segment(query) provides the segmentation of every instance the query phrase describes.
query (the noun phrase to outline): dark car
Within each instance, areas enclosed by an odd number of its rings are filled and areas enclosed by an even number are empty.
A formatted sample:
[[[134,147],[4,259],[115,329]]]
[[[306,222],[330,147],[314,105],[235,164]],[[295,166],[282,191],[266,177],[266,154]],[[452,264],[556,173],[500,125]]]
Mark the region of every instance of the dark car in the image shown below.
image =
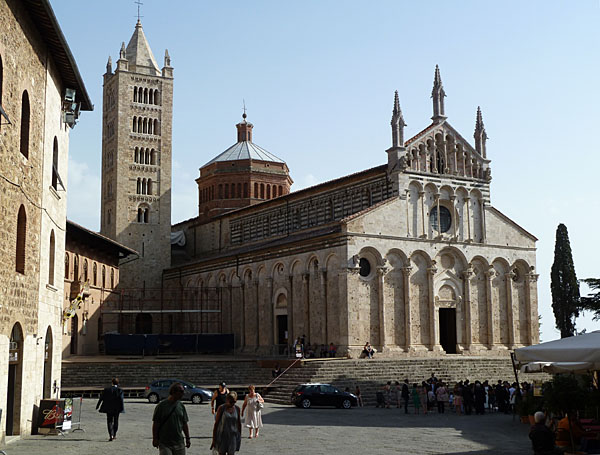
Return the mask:
[[[322,384],[304,384],[300,385],[293,391],[291,399],[292,404],[306,409],[312,406],[336,406],[334,407],[349,409],[353,406],[357,406],[357,397],[353,394],[341,391],[329,384]]]
[[[204,401],[208,401],[212,398],[212,394],[209,390],[197,387],[189,382],[176,379],[160,379],[153,382],[147,387],[146,385],[144,397],[147,398],[150,403],[157,403],[163,399],[167,398],[169,394],[169,389],[173,383],[177,382],[182,384],[184,387],[184,391],[183,400],[189,400],[198,405]]]

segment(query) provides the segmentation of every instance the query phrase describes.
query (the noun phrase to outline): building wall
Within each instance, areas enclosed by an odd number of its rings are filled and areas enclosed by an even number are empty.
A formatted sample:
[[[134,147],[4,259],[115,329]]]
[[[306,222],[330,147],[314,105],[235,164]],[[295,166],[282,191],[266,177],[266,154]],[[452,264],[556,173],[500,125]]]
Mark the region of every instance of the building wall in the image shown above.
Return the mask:
[[[51,359],[52,369],[45,382],[60,381],[60,326],[58,316],[62,299],[62,283],[58,278],[53,286],[48,287],[50,231],[55,230],[55,276],[60,276],[60,259],[64,253],[65,193],[50,191],[53,143],[56,136],[59,146],[60,175],[66,183],[68,146],[68,131],[61,120],[61,102],[63,89],[52,56],[26,11],[26,4],[13,0],[1,0],[0,5],[0,27],[3,31],[0,41],[0,56],[3,70],[1,102],[13,125],[0,125],[0,172],[5,179],[1,181],[0,204],[2,211],[0,230],[2,236],[0,259],[4,271],[1,275],[2,303],[0,310],[0,377],[9,378],[9,342],[12,330],[16,325],[21,329],[23,340],[18,342],[18,356],[15,392],[15,407],[13,425],[8,433],[25,434],[30,433],[38,400],[51,392],[50,387],[43,391],[44,379],[45,338],[49,328],[52,335]],[[26,212],[25,262],[24,274],[16,270],[17,215],[21,206]],[[22,117],[22,94],[26,90],[29,96],[30,112],[29,155],[26,159],[20,152]],[[0,407],[4,410],[0,424],[2,434],[6,432],[8,387],[5,379],[0,385]]]

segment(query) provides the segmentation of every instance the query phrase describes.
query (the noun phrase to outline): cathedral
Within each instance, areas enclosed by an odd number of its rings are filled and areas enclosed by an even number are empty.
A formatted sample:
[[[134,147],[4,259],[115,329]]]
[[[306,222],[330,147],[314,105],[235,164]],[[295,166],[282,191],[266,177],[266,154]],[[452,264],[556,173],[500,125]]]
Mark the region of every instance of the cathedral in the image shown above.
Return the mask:
[[[198,191],[198,216],[171,226],[171,135],[173,72],[167,51],[162,69],[158,68],[139,21],[127,48],[123,43],[114,73],[110,59],[104,76],[102,194],[102,234],[138,252],[140,259],[121,265],[120,286],[144,288],[142,295],[150,295],[152,288],[160,287],[160,304],[145,304],[144,326],[156,333],[233,333],[235,352],[259,355],[283,354],[298,336],[315,345],[334,343],[341,354],[357,357],[368,340],[383,356],[504,355],[516,347],[538,343],[536,238],[491,204],[491,164],[486,148],[487,137],[480,108],[477,112],[472,144],[450,125],[445,112],[445,94],[440,71],[436,65],[433,84],[431,121],[415,137],[404,139],[404,121],[397,92],[394,97],[391,124],[391,146],[382,153],[382,165],[297,191],[290,190],[293,183],[284,160],[253,142],[253,126],[244,114],[236,127],[236,142],[223,152],[207,158],[196,180]]]

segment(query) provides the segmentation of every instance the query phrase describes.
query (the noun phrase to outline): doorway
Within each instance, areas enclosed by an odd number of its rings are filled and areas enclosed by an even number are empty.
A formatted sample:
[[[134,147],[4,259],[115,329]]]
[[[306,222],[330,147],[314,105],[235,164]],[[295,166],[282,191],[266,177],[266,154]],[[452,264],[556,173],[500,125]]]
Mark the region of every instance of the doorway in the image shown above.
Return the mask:
[[[75,355],[77,355],[78,349],[78,317],[79,316],[75,315],[71,318],[71,337],[70,350],[70,354]]]
[[[442,347],[447,354],[456,354],[457,350],[456,309],[454,308],[439,308],[439,323],[440,343]]]
[[[153,334],[152,327],[152,315],[148,313],[140,313],[136,315],[135,328],[135,334]]]
[[[44,346],[45,346],[44,357],[43,385],[43,394],[42,398],[51,398],[51,394],[52,366],[52,332],[50,327],[48,327],[46,334]]]
[[[288,341],[288,319],[287,315],[277,315],[277,344],[282,345],[286,345],[287,347]]]
[[[13,327],[11,334],[9,346],[9,361],[7,389],[6,424],[5,432],[7,436],[20,434],[21,403],[22,383],[22,366],[23,344],[23,336],[20,324],[16,323]]]

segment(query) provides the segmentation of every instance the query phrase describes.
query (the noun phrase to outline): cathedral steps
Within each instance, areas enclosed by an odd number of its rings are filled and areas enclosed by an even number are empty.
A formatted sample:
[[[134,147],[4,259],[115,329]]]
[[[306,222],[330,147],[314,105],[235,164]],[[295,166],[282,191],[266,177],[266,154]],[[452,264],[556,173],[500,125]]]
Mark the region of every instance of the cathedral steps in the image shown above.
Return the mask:
[[[291,369],[275,382],[275,389],[266,392],[267,401],[282,404],[289,404],[292,391],[299,384],[309,382],[329,383],[343,391],[347,386],[353,394],[357,384],[360,388],[364,404],[373,406],[376,402],[376,392],[381,390],[384,384],[389,381],[402,383],[407,377],[411,386],[413,382],[420,383],[430,377],[432,373],[439,379],[452,385],[458,381],[468,379],[472,382],[476,380],[488,380],[492,383],[496,383],[498,379],[514,382],[515,378],[510,358],[490,358],[457,356],[438,359],[429,358],[423,359],[385,360],[376,359],[340,360],[329,359],[305,361],[303,367]],[[519,381],[548,380],[548,375],[527,375],[519,374]]]

